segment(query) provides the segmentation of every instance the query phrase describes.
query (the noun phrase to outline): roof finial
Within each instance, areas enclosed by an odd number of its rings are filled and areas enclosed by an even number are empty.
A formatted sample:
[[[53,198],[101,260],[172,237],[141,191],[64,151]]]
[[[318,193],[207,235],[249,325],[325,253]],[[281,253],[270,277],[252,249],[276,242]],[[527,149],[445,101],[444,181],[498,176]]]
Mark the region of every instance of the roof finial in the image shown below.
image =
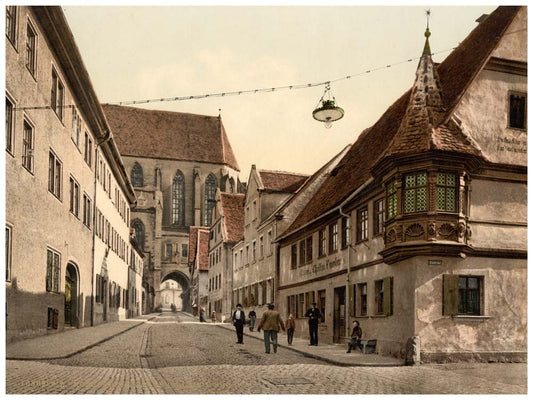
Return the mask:
[[[431,12],[430,9],[428,9],[424,12],[426,12],[426,16],[427,22],[426,30],[424,35],[426,38],[426,40],[424,48],[423,55],[431,55],[431,52],[429,44],[429,38],[431,34],[430,30],[429,29],[429,20]]]
[[[219,113],[218,117],[220,120],[221,116],[221,108],[219,108]]]

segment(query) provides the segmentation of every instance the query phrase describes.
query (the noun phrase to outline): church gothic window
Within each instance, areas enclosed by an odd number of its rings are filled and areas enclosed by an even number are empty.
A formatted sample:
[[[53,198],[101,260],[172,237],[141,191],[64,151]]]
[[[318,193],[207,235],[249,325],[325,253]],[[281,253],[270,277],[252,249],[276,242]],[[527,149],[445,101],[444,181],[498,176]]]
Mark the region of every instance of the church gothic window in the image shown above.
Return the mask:
[[[210,226],[212,222],[212,213],[215,202],[216,184],[216,179],[212,173],[207,178],[205,182],[205,213],[204,226]]]
[[[132,226],[134,230],[135,234],[135,240],[137,244],[140,248],[144,250],[144,240],[145,230],[144,225],[141,220],[136,220],[132,222]]]
[[[177,172],[173,179],[172,196],[172,220],[173,224],[180,225],[184,225],[184,210],[185,188],[185,184],[184,177],[181,171],[177,171]]]
[[[131,171],[131,181],[133,186],[136,187],[140,187],[144,186],[143,183],[143,171],[141,166],[137,163],[135,163]]]

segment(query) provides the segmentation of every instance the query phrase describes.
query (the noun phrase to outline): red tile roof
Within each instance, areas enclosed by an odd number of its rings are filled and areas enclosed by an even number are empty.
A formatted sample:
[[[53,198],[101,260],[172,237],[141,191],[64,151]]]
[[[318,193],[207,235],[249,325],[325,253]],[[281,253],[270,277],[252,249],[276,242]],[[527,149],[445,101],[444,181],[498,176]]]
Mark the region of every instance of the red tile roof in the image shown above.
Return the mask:
[[[198,251],[197,262],[198,270],[205,271],[209,271],[209,238],[210,234],[209,230],[202,230],[204,229],[198,231],[198,243],[197,247]]]
[[[298,174],[289,172],[258,170],[261,181],[261,189],[265,191],[287,193],[295,193],[303,184],[308,179],[309,175]]]
[[[232,243],[236,243],[243,239],[244,235],[244,202],[245,194],[231,194],[222,192],[220,196],[222,212],[224,220],[224,228],[226,232],[226,241]]]
[[[227,165],[235,170],[239,170],[239,166],[233,152],[223,124],[219,117],[164,111],[140,109],[140,108],[111,105],[102,105],[121,155],[215,163]]]
[[[193,226],[192,225],[189,229],[189,255],[188,259],[189,263],[193,263],[195,261],[197,244],[198,232],[201,227]]]
[[[412,90],[409,90],[390,106],[373,126],[363,131],[336,169],[336,173],[328,178],[286,232],[288,234],[305,225],[339,204],[372,176],[371,169],[379,161],[380,157],[391,144],[399,129],[406,112]],[[440,79],[442,103],[445,111],[444,121],[453,112],[453,108],[459,101],[470,84],[485,64],[506,30],[520,9],[520,7],[509,7],[505,6],[497,9],[473,30],[470,34],[437,68]],[[446,151],[476,151],[455,125],[453,123],[438,127],[441,137],[434,144]],[[459,149],[452,147],[460,143],[465,146]]]

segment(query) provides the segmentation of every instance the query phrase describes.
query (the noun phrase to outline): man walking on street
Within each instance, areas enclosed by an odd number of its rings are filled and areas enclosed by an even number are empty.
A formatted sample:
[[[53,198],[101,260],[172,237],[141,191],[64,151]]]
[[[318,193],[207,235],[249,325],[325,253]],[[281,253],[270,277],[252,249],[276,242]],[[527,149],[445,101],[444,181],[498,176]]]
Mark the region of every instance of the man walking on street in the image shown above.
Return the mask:
[[[318,324],[321,317],[320,309],[316,308],[316,303],[312,303],[312,307],[307,311],[305,315],[308,319],[309,329],[310,345],[318,346]]]
[[[270,354],[270,343],[272,340],[273,349],[274,353],[277,353],[277,348],[278,344],[277,337],[280,328],[285,332],[285,327],[281,316],[278,312],[274,310],[274,304],[270,303],[268,306],[268,310],[264,312],[260,321],[258,327],[257,331],[260,332],[262,328],[264,332],[265,353]]]
[[[235,343],[239,344],[243,344],[243,329],[245,321],[245,314],[243,310],[242,309],[242,305],[237,303],[236,307],[237,309],[233,312],[232,319],[233,324],[235,327],[237,335],[238,341]]]

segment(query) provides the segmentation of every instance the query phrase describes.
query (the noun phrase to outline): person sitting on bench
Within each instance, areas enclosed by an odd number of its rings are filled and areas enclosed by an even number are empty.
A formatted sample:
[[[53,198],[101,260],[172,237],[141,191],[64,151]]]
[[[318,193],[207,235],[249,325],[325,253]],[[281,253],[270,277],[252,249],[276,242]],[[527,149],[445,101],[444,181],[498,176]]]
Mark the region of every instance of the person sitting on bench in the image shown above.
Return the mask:
[[[353,327],[351,335],[351,340],[348,347],[347,353],[351,353],[352,347],[354,350],[357,346],[358,347],[362,350],[361,342],[362,330],[357,320],[353,320]]]

